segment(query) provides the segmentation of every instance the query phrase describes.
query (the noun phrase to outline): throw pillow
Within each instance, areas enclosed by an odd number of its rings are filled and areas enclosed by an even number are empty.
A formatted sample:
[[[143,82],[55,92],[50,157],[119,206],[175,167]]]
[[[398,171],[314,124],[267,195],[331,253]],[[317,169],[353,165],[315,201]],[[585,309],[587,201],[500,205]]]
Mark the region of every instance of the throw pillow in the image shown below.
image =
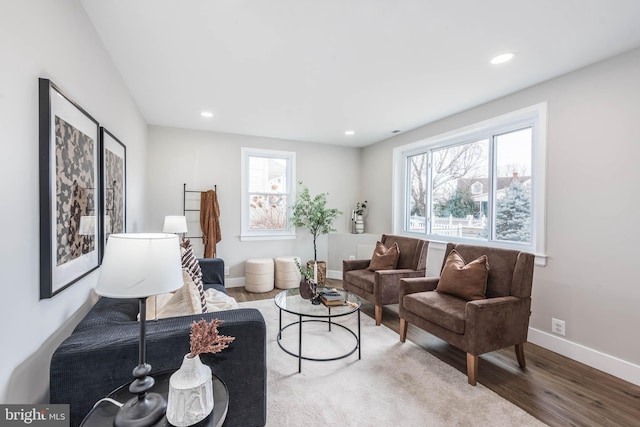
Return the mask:
[[[202,272],[199,264],[189,240],[184,240],[181,244],[182,249],[181,253],[182,265],[183,269],[189,274],[199,292],[202,311],[202,313],[207,313],[207,307],[206,298],[203,285],[202,276]]]
[[[173,293],[169,293],[152,296],[147,298],[147,320],[189,315],[198,314],[202,313],[202,310],[198,291],[196,286],[187,272],[183,270],[183,275],[184,285]]]
[[[397,264],[400,252],[398,245],[395,242],[390,248],[386,248],[385,245],[378,241],[375,248],[369,267],[366,269],[370,271],[383,270],[388,270],[395,269]]]
[[[234,298],[229,296],[225,293],[212,288],[210,288],[205,291],[205,293],[207,300],[207,306],[208,312],[213,312],[217,311],[235,309],[239,308],[238,304]]]
[[[488,259],[485,254],[467,264],[457,251],[452,250],[447,258],[435,291],[452,295],[467,300],[476,300],[485,299],[486,288],[489,269]]]

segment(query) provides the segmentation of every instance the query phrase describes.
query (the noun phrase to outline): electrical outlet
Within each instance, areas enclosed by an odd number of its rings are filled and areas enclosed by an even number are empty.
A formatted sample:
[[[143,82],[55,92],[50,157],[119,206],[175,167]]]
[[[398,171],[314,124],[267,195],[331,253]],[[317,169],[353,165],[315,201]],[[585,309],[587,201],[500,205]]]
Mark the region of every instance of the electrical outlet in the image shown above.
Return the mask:
[[[230,274],[229,269],[229,267],[225,267],[224,270],[224,275],[227,276]]]
[[[355,256],[353,255],[349,255],[349,260],[355,260]]]
[[[553,318],[552,319],[552,331],[553,333],[558,335],[565,336],[565,322],[566,321]]]

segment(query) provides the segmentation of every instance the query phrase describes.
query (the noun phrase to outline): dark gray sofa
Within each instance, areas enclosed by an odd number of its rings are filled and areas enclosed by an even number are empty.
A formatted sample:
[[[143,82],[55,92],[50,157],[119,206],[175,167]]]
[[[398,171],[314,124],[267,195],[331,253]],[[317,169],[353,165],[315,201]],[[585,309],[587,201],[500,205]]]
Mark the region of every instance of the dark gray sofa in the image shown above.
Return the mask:
[[[50,403],[70,403],[71,426],[77,426],[97,401],[107,395],[116,388],[133,380],[132,370],[138,363],[140,325],[137,321],[138,299],[113,299],[103,297],[95,304],[69,337],[57,348],[52,357],[50,371]],[[227,384],[230,396],[228,412],[224,426],[263,426],[266,422],[266,331],[264,319],[260,312],[254,309],[238,309],[148,321],[146,329],[146,347],[147,361],[152,367],[152,373],[180,367],[184,354],[189,352],[189,335],[191,323],[202,318],[210,320],[216,317],[225,321],[219,328],[222,334],[237,337],[230,347],[220,353],[202,355],[201,359]],[[224,290],[224,262],[220,259],[205,259],[200,261],[206,288],[212,287]]]

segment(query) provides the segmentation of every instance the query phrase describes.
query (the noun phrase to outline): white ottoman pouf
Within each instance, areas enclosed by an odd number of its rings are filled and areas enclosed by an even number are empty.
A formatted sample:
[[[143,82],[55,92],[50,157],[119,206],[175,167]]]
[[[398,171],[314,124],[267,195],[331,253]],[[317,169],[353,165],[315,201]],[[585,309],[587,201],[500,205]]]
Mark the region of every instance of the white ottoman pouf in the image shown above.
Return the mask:
[[[272,258],[261,258],[259,259],[250,259],[245,261],[245,287],[247,291],[255,293],[267,292],[274,289],[274,263]]]
[[[295,262],[296,259],[300,264],[300,258],[295,256],[288,256],[284,257],[279,257],[275,258],[275,287],[279,289],[288,289],[298,287],[301,279],[301,274]]]

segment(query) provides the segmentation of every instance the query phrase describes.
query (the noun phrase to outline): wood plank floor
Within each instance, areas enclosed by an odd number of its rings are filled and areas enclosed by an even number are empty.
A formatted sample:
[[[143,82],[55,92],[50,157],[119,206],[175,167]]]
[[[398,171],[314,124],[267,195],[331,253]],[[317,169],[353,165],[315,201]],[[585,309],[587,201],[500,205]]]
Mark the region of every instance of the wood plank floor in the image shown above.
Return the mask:
[[[634,385],[528,342],[525,349],[527,368],[523,371],[518,366],[512,347],[480,356],[478,382],[550,426],[640,426],[640,387]],[[434,336],[410,325],[407,338],[438,358],[466,375],[466,354]],[[281,290],[260,294],[249,293],[243,287],[228,288],[229,295],[240,302],[272,298]],[[383,308],[383,324],[398,333],[399,323],[396,305]],[[374,314],[373,305],[363,300],[361,311],[373,318]],[[327,279],[327,286],[341,287],[341,280]]]

